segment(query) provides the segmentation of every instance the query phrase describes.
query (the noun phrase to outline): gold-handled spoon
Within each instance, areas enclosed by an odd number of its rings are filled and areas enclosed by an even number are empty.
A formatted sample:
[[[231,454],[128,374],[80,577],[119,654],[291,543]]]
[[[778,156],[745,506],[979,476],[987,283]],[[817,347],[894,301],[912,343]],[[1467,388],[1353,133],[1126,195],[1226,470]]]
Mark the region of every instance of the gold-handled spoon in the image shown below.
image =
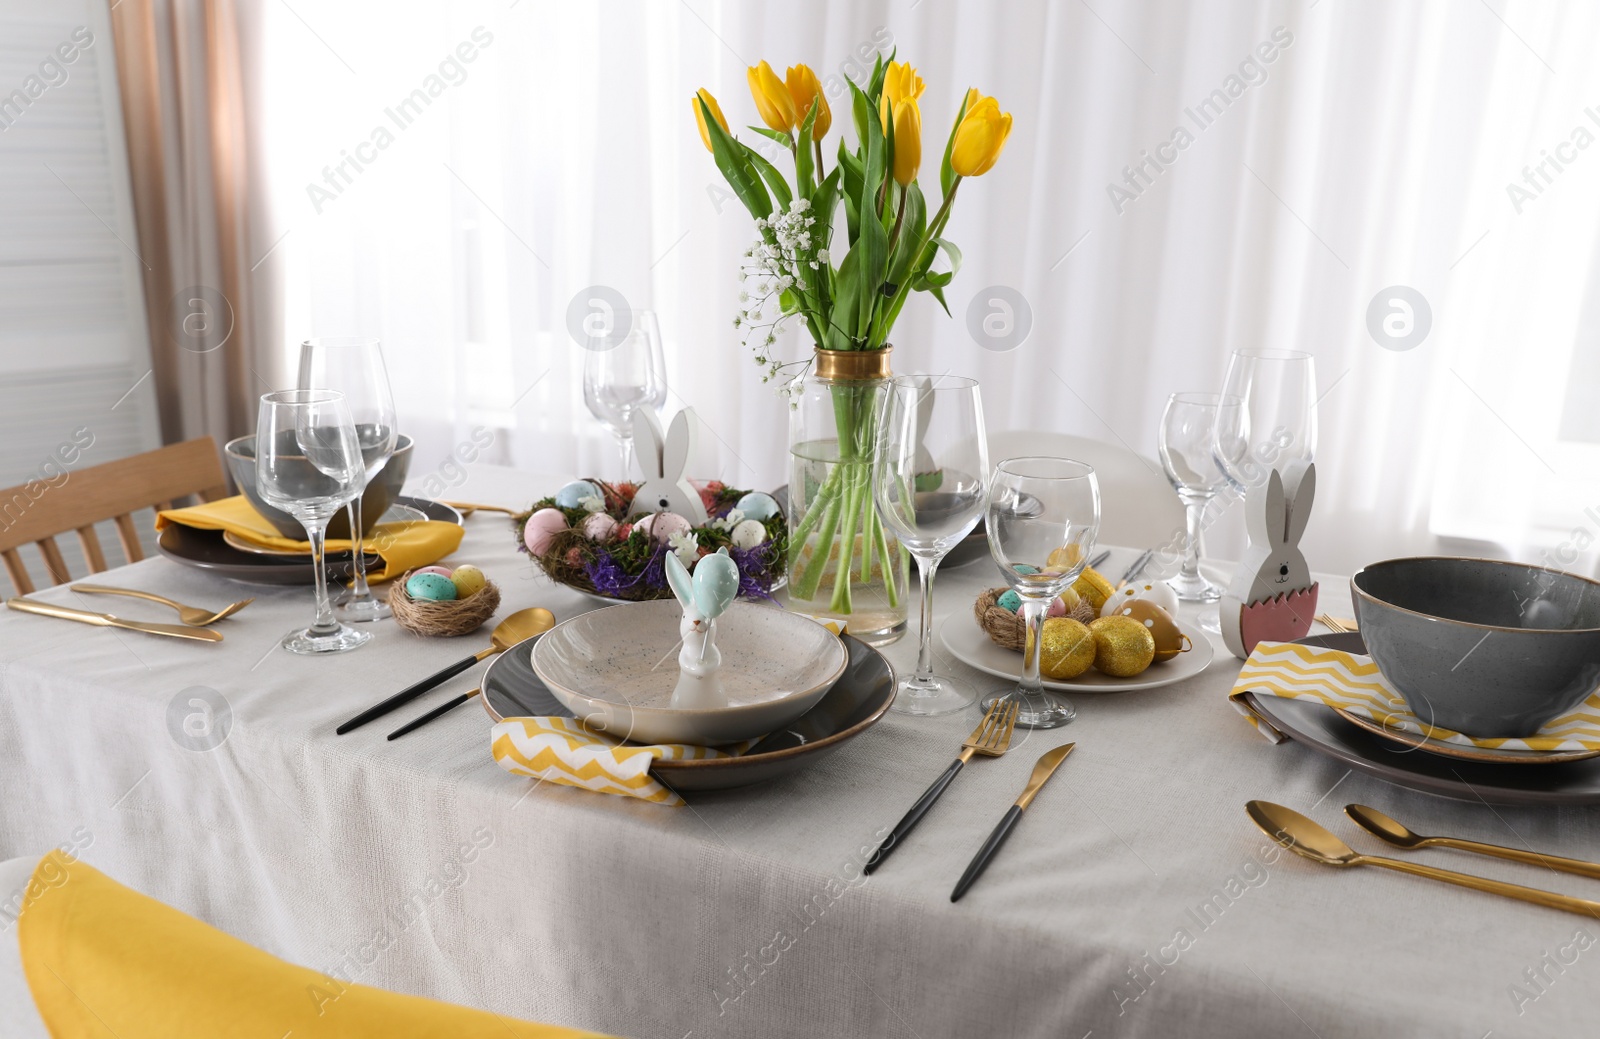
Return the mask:
[[[1419,835],[1391,817],[1373,808],[1358,804],[1348,804],[1344,810],[1349,817],[1368,832],[1394,846],[1407,850],[1432,846],[1447,847],[1531,865],[1539,866],[1600,880],[1600,865],[1590,862],[1457,838]]]
[[[71,591],[92,594],[118,595],[156,602],[170,607],[177,611],[182,622],[190,626],[204,627],[236,613],[253,602],[253,598],[235,602],[215,612],[196,607],[188,606],[171,599],[156,594],[138,590],[88,584],[71,585]]]
[[[1335,867],[1372,865],[1594,918],[1600,918],[1600,903],[1496,880],[1445,870],[1410,862],[1357,853],[1330,831],[1303,815],[1281,805],[1253,799],[1245,807],[1253,822],[1279,844],[1307,859]]]

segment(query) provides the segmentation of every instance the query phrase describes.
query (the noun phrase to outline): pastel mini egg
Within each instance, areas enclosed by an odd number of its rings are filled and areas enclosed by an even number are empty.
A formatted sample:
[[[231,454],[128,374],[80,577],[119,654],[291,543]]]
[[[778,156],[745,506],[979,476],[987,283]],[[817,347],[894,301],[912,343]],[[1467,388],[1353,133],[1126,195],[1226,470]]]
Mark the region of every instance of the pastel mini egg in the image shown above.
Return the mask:
[[[597,541],[605,541],[612,537],[618,527],[617,521],[605,512],[592,513],[584,519],[580,526],[580,530],[585,536]]]
[[[450,601],[457,599],[456,588],[451,579],[434,573],[417,573],[408,579],[405,588],[407,595],[415,600]]]
[[[537,511],[530,516],[524,528],[524,537],[525,545],[533,555],[542,556],[548,551],[552,540],[556,534],[567,529],[569,525],[564,515],[558,509],[546,508]]]
[[[1179,600],[1176,592],[1164,581],[1156,581],[1127,584],[1117,589],[1102,605],[1100,616],[1105,617],[1115,615],[1120,612],[1120,607],[1135,599],[1147,601],[1161,608],[1170,615],[1176,616],[1179,609]]]
[[[460,599],[467,598],[484,588],[487,582],[486,576],[477,566],[465,565],[455,569],[450,579],[456,590],[456,597]]]
[[[752,491],[742,496],[735,506],[746,518],[764,522],[780,514],[779,505],[773,496],[764,492]]]
[[[563,508],[579,508],[583,497],[601,497],[600,489],[592,482],[585,480],[577,480],[564,485],[555,495],[556,504]]]
[[[436,565],[417,568],[413,573],[416,574],[435,574],[447,578],[452,578],[452,571],[448,568]]]
[[[690,522],[679,514],[668,512],[661,512],[645,517],[636,526],[657,542],[666,542],[673,534],[688,533],[692,528]]]
[[[1020,609],[1021,603],[1021,596],[1014,590],[1008,589],[999,596],[997,600],[997,605],[1011,612],[1015,613]]]
[[[1019,574],[1031,575],[1040,573],[1040,568],[1027,564],[1019,564],[1013,564],[1012,569]]]
[[[1050,602],[1047,612],[1047,618],[1061,617],[1066,615],[1068,609],[1067,605],[1061,597],[1057,597]]]
[[[735,547],[748,550],[763,544],[767,539],[767,532],[764,524],[754,519],[746,519],[737,524],[730,533],[730,539]]]

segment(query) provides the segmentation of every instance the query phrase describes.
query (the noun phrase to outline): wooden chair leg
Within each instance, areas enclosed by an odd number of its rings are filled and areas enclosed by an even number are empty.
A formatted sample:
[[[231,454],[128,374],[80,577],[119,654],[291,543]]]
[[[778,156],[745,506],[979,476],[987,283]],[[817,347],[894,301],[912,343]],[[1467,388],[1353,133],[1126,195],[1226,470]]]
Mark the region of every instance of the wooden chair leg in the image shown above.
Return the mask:
[[[130,563],[140,561],[144,558],[137,531],[130,514],[123,514],[115,517],[119,539],[126,561]]]
[[[53,537],[46,537],[35,542],[43,557],[47,572],[51,580],[51,584],[60,584],[70,580],[70,574],[58,547]]]
[[[6,549],[0,554],[16,594],[25,595],[32,593],[35,589],[24,565],[19,555],[15,549]]]
[[[108,569],[104,555],[94,527],[90,525],[77,529],[77,534],[91,573],[100,573]]]

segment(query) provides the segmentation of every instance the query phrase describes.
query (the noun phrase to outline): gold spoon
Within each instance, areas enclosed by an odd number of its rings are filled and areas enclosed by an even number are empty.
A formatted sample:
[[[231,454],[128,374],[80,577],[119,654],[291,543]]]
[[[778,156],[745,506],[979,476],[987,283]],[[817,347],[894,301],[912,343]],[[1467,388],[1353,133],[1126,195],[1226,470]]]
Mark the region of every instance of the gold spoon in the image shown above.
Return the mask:
[[[1593,878],[1600,879],[1600,866],[1590,862],[1457,838],[1419,835],[1391,817],[1373,808],[1358,804],[1345,805],[1345,813],[1362,828],[1392,845],[1407,850],[1433,846],[1448,847]]]
[[[535,607],[513,613],[500,622],[492,632],[490,647],[457,662],[376,704],[338,726],[335,731],[341,735],[365,724],[407,703],[481,661],[554,626],[555,616],[547,609]]]
[[[1496,880],[1445,870],[1405,861],[1359,854],[1328,830],[1300,813],[1271,802],[1252,800],[1245,807],[1255,824],[1281,845],[1301,856],[1323,864],[1338,867],[1373,865],[1552,908],[1600,919],[1600,903]]]
[[[88,584],[71,585],[71,591],[92,594],[118,595],[156,602],[170,607],[177,611],[183,623],[194,627],[204,627],[236,613],[253,602],[253,598],[235,602],[216,612],[186,605],[156,594],[138,590]]]

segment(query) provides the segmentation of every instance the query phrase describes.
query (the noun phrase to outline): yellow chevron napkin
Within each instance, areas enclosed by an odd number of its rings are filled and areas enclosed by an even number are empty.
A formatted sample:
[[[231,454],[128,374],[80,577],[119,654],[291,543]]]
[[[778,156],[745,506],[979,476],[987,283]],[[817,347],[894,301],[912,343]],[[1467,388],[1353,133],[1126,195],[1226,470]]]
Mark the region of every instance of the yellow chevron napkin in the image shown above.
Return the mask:
[[[687,803],[674,791],[659,782],[649,771],[655,760],[699,760],[732,757],[754,745],[757,740],[748,740],[729,751],[681,744],[634,746],[588,730],[577,719],[562,717],[525,717],[507,719],[494,725],[491,731],[491,751],[496,762],[509,773],[595,791],[634,797],[660,804],[676,806]]]
[[[1476,738],[1421,722],[1368,656],[1291,643],[1262,642],[1249,655],[1229,696],[1230,702],[1265,736],[1276,744],[1287,738],[1252,711],[1242,697],[1248,693],[1314,701],[1340,708],[1392,728],[1466,746],[1520,750],[1559,750],[1600,749],[1600,692],[1593,694],[1574,710],[1547,723],[1537,735],[1521,738]]]

